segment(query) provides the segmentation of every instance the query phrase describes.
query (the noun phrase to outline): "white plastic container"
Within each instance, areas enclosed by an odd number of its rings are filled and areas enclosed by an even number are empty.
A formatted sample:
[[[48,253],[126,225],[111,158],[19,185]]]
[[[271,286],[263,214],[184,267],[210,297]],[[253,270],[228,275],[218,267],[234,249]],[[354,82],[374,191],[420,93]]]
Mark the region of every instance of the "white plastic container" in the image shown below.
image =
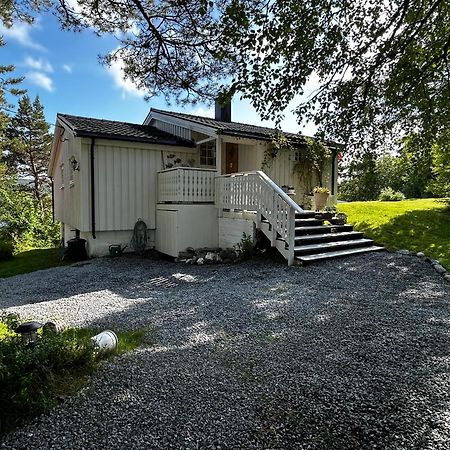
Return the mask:
[[[106,330],[91,338],[92,342],[93,341],[98,353],[102,353],[114,351],[118,345],[118,339],[116,335],[112,330]]]

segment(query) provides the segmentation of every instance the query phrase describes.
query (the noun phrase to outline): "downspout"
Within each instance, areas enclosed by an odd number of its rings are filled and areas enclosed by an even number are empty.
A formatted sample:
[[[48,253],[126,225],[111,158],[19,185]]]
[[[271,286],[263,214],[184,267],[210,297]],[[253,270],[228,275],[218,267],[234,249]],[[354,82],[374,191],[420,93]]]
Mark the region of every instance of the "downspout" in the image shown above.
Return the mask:
[[[55,223],[55,209],[54,192],[54,181],[53,177],[49,177],[51,181],[51,187],[52,205],[52,223]]]
[[[334,195],[335,193],[335,176],[336,164],[337,152],[338,151],[334,150],[332,155],[332,159],[331,178],[331,195]]]
[[[92,235],[93,239],[96,239],[96,231],[95,208],[95,178],[94,159],[95,138],[91,138],[90,155],[90,173],[91,195],[91,223]]]

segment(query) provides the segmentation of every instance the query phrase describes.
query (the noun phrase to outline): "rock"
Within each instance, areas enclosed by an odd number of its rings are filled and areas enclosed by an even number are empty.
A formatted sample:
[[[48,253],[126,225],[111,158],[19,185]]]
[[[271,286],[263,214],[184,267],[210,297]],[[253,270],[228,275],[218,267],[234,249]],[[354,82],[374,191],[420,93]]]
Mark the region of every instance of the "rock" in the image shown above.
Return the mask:
[[[434,264],[433,267],[438,273],[442,274],[446,273],[446,270],[442,265],[438,264]]]
[[[416,255],[417,257],[424,258],[425,256],[426,255],[422,252],[418,252]]]
[[[210,262],[214,262],[217,258],[217,254],[212,252],[211,252],[206,253],[204,260]]]
[[[46,333],[50,332],[53,333],[59,333],[65,330],[65,326],[62,324],[58,322],[54,322],[48,321],[50,322],[46,322],[43,326],[43,332]]]
[[[402,250],[398,250],[397,253],[400,254],[405,255],[409,255],[412,253],[409,250],[403,249]]]
[[[444,277],[445,280],[450,283],[450,274],[445,274]]]
[[[203,265],[205,263],[205,259],[202,257],[201,257],[195,262],[199,265]]]

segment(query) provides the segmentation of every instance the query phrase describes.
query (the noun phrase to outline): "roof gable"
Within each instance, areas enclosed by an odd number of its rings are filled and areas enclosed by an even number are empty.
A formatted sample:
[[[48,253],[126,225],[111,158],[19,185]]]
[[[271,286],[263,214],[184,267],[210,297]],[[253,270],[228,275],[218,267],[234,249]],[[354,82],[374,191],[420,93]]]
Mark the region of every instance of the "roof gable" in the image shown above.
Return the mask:
[[[150,113],[153,112],[176,118],[212,128],[221,134],[233,136],[265,140],[270,141],[279,133],[281,133],[291,140],[300,143],[305,143],[305,137],[299,134],[284,132],[278,129],[247,124],[236,122],[225,122],[211,118],[193,115],[184,113],[174,112],[151,108]]]

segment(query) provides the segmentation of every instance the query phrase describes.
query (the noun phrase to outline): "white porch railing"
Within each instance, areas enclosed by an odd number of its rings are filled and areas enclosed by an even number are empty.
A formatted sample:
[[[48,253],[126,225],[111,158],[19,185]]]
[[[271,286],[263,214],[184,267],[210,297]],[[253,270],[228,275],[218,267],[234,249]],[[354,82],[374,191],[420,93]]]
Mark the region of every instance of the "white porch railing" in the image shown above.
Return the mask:
[[[186,167],[177,167],[157,172],[158,200],[159,203],[213,203],[215,196],[215,186],[214,181],[218,171],[211,169],[206,169]]]
[[[215,204],[220,209],[237,209],[257,212],[257,227],[260,228],[262,215],[271,224],[271,245],[275,247],[278,235],[286,242],[288,253],[287,257],[289,265],[293,265],[294,259],[295,235],[295,212],[303,213],[303,209],[298,205],[277,185],[263,172],[258,171],[233,174],[222,176],[216,178],[216,191]]]

